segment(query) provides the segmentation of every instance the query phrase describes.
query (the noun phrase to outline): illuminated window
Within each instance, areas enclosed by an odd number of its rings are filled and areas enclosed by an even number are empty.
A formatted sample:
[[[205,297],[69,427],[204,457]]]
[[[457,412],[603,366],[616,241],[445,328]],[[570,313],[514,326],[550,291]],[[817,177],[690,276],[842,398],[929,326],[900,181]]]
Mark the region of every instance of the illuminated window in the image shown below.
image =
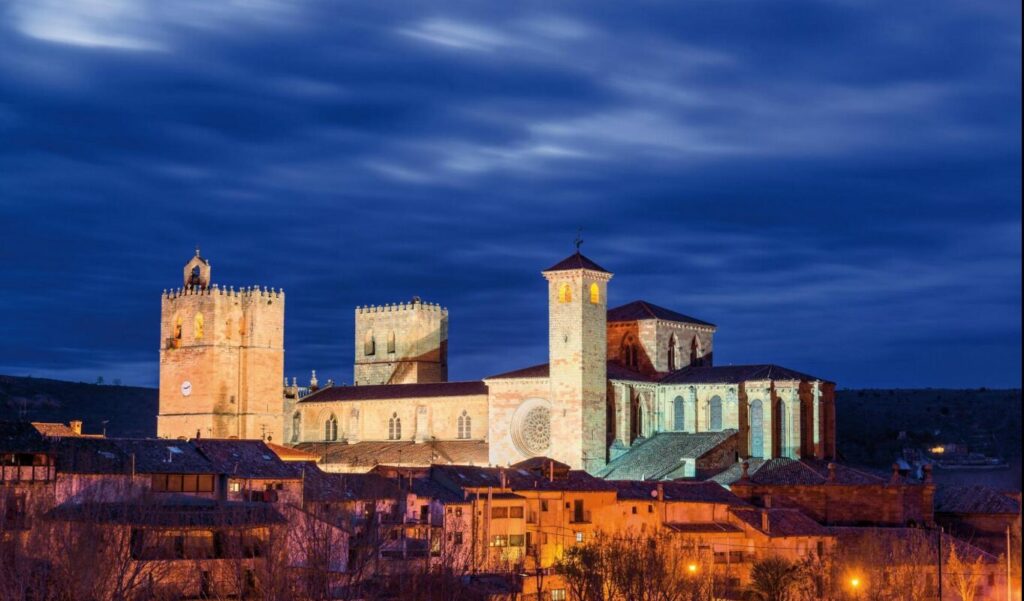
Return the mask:
[[[576,531],[578,532],[575,532],[575,542],[580,543],[584,542],[584,533],[580,531]]]
[[[331,414],[325,423],[325,441],[336,441],[338,436],[338,421],[335,415]]]
[[[396,353],[396,335],[394,331],[390,331],[387,342],[387,353]]]
[[[466,410],[464,410],[458,419],[458,428],[457,439],[469,439],[471,436],[471,419]]]
[[[593,304],[600,304],[600,291],[599,287],[597,283],[591,283],[589,290],[590,292],[590,302]]]
[[[367,330],[364,336],[364,354],[368,356],[375,354],[375,341],[374,336],[372,330]]]
[[[572,294],[570,286],[567,282],[560,285],[558,295],[558,299],[560,303],[567,303],[572,301]]]
[[[388,440],[401,440],[401,421],[396,412],[393,415],[389,420],[388,429]]]
[[[197,341],[203,339],[204,335],[204,319],[202,313],[196,313],[194,320],[194,337]]]
[[[567,601],[567,593],[566,589],[553,589],[550,591],[551,595],[550,597],[551,601]]]

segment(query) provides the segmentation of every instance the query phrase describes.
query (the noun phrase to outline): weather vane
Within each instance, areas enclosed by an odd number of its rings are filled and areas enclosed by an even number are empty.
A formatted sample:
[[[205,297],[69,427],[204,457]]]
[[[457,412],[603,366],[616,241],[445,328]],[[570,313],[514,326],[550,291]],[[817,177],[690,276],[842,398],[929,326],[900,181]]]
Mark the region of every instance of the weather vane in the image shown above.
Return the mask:
[[[574,243],[578,253],[583,242],[582,233],[582,229],[579,227],[577,235],[574,241]]]

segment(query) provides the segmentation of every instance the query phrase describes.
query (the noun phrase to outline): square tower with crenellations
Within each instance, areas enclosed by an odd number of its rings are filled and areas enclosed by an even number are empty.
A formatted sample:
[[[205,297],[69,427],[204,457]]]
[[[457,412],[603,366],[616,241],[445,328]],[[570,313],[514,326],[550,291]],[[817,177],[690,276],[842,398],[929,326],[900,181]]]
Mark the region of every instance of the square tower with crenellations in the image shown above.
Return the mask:
[[[357,307],[355,311],[354,385],[365,385],[425,383],[447,382],[448,377],[447,347],[448,343],[448,310],[436,304],[423,302],[419,297],[414,297],[410,302],[376,306]]]
[[[211,284],[210,262],[200,256],[198,248],[195,255],[185,266],[183,287],[162,293],[161,328],[158,436],[166,438],[185,437],[259,439],[282,442],[283,412],[282,384],[284,365],[284,291],[257,287],[236,289]]]

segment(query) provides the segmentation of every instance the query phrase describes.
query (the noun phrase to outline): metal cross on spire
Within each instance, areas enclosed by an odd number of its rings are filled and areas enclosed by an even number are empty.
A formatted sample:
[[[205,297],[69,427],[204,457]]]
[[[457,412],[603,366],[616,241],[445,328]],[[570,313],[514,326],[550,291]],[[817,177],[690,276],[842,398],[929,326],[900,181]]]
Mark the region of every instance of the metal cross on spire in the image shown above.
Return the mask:
[[[583,242],[582,233],[582,229],[579,227],[577,235],[574,242],[578,254],[581,246]]]

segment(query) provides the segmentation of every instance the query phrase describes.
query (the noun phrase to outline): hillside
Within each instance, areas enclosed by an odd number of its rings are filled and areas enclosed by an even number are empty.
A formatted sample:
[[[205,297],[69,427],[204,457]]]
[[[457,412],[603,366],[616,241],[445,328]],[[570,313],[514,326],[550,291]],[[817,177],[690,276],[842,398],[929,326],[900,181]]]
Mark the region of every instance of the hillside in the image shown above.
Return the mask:
[[[99,385],[26,377],[0,376],[0,419],[20,419],[32,421],[61,422],[78,419],[83,421],[85,433],[102,433],[104,426],[103,421],[107,419],[106,430],[107,436],[143,437],[156,435],[156,417],[158,406],[158,394],[156,389],[113,385]]]
[[[882,390],[837,390],[839,453],[844,462],[886,470],[905,446],[924,447],[949,442],[969,445],[971,450],[1007,459],[1012,469],[978,473],[936,473],[936,479],[981,482],[1002,488],[1020,488],[1021,468],[1021,390],[998,390],[886,389]],[[0,376],[0,419],[64,422],[80,418],[87,433],[100,433],[106,419],[108,436],[154,436],[158,399],[157,389],[89,384],[34,378]]]

